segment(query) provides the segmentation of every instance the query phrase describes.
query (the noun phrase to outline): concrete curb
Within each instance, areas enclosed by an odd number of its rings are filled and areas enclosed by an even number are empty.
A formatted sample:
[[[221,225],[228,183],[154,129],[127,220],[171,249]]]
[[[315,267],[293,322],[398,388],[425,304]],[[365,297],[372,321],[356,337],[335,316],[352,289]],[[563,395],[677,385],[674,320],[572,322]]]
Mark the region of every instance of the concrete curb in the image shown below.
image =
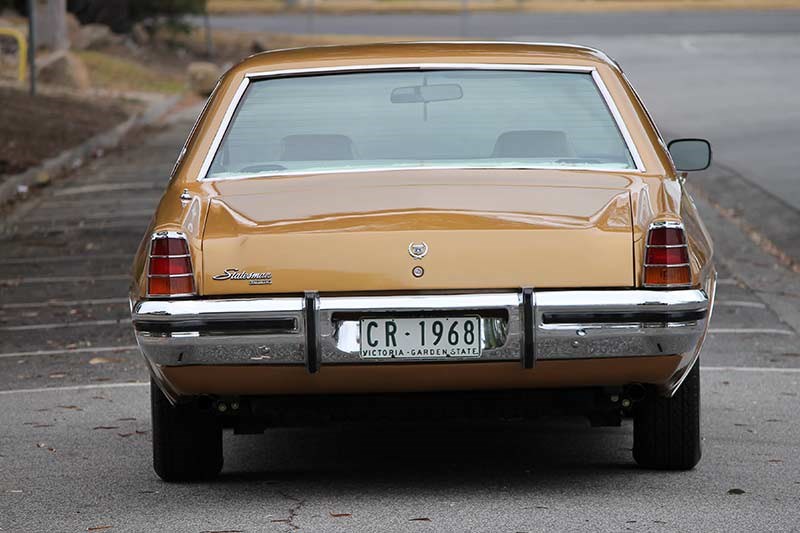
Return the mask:
[[[137,128],[152,124],[171,109],[181,100],[181,96],[170,96],[150,104],[145,110],[131,116],[124,122],[83,142],[79,145],[66,150],[36,166],[31,168],[20,174],[9,176],[0,183],[0,207],[9,204],[24,194],[33,186],[43,186],[63,175],[82,166],[86,160],[99,150],[108,150],[116,147],[128,133]]]

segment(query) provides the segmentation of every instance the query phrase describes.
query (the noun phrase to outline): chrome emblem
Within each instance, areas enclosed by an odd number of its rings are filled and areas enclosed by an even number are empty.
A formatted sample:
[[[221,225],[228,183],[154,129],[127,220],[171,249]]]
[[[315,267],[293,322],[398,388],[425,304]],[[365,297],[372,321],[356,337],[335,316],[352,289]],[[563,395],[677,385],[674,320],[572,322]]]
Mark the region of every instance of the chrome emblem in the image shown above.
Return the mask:
[[[424,241],[419,243],[411,242],[408,248],[408,251],[412,258],[419,260],[426,256],[428,252],[428,245]]]
[[[221,274],[213,276],[212,279],[216,281],[235,280],[248,280],[250,285],[268,285],[272,284],[272,276],[271,272],[253,272],[241,271],[237,268],[228,268]]]

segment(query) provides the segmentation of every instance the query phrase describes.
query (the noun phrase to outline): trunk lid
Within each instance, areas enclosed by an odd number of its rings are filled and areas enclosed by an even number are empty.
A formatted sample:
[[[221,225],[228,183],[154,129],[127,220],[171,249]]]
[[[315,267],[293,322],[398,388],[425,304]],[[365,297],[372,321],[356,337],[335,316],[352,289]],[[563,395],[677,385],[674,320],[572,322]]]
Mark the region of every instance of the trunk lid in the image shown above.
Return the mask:
[[[631,210],[628,189],[631,179],[623,175],[580,171],[438,170],[432,171],[371,172],[212,182],[217,195],[212,198],[203,236],[203,295],[303,292],[496,289],[528,286],[541,288],[596,287],[626,287],[634,284]],[[428,251],[422,259],[413,258],[409,246],[425,242]],[[418,265],[425,270],[420,278],[411,273]]]

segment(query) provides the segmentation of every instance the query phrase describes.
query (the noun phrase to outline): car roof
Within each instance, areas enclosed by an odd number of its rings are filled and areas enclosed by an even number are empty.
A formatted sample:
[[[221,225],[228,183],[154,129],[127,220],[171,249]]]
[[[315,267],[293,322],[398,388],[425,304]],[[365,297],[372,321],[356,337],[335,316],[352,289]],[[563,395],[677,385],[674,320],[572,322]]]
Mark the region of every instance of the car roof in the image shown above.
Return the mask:
[[[263,52],[247,58],[232,69],[236,74],[249,75],[274,70],[316,68],[356,67],[360,65],[424,64],[429,63],[436,64],[447,63],[564,65],[569,66],[607,66],[619,70],[618,64],[603,52],[593,48],[573,44],[494,41],[417,41],[409,42],[322,46],[286,49]]]

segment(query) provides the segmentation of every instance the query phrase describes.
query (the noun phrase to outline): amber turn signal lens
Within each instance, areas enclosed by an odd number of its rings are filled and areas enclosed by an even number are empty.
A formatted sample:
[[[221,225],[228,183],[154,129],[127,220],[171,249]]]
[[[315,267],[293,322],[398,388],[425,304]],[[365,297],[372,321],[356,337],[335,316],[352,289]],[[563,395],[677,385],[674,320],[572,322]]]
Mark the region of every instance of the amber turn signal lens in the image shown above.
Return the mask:
[[[158,296],[179,295],[192,294],[194,291],[194,281],[193,276],[183,276],[179,277],[153,277],[148,279],[148,294]]]
[[[645,269],[645,285],[688,285],[691,281],[691,272],[689,266],[670,267],[664,266],[650,266]]]

